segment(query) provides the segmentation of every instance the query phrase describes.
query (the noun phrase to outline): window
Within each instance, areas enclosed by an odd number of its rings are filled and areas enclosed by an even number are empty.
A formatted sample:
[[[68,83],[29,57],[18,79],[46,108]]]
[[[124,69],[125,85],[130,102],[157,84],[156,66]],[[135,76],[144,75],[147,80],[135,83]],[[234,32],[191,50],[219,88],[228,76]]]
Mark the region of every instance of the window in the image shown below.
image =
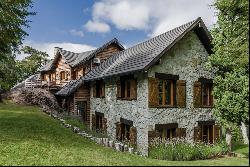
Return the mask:
[[[93,89],[93,96],[97,98],[100,98],[105,97],[105,85],[103,80],[100,80],[96,81],[94,86]]]
[[[65,71],[61,71],[60,74],[60,80],[65,80]]]
[[[194,130],[194,137],[195,141],[201,141],[207,143],[215,143],[220,137],[220,128],[217,124],[216,126],[214,121],[199,121],[198,123],[198,127],[195,127]]]
[[[122,141],[127,140],[131,140],[129,138],[130,134],[130,130],[131,126],[127,124],[123,123],[121,125],[121,137]]]
[[[103,128],[103,116],[102,116],[98,114],[96,114],[96,129],[97,131],[101,131]]]
[[[159,137],[163,139],[172,139],[176,137],[177,137],[177,132],[178,124],[176,123],[172,123],[170,124],[156,124],[155,127],[156,129],[159,133]]]
[[[116,126],[117,126],[117,139],[121,141],[126,141],[131,140],[129,139],[134,137],[132,136],[131,138],[131,133],[134,133],[130,130],[132,130],[133,123],[132,121],[121,118],[120,117],[120,122],[118,122]]]
[[[77,71],[72,71],[71,79],[73,80],[77,79]]]
[[[87,117],[87,110],[86,112],[87,108],[87,102],[85,101],[80,101],[78,102],[77,103],[77,110],[76,115],[82,116],[84,121],[86,121]]]
[[[123,76],[125,77],[121,77],[119,81],[117,83],[117,97],[120,99],[135,100],[137,97],[137,83],[136,78],[135,80],[133,76]]]
[[[175,105],[176,91],[176,81],[174,80],[166,80],[160,79],[159,82],[159,94],[158,98],[159,102],[159,105],[166,106],[173,106]]]
[[[202,101],[202,106],[213,106],[213,102],[212,89],[213,86],[212,83],[202,83],[202,99],[201,97]]]

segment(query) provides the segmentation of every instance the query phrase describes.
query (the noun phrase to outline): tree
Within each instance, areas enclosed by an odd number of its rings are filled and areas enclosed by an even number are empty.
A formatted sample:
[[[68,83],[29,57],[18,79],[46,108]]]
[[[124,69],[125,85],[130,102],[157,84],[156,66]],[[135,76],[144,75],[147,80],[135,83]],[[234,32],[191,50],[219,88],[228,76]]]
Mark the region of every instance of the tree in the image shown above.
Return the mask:
[[[27,19],[28,16],[36,14],[28,11],[31,6],[32,8],[32,4],[31,0],[1,0],[0,3],[0,88],[5,89],[9,89],[14,82],[13,80],[15,79],[12,75],[12,71],[16,69],[12,66],[15,64],[15,59],[14,52],[18,52],[19,48],[19,47],[22,43],[22,41],[27,34],[23,29],[28,26],[29,21]]]
[[[248,110],[249,102],[249,78],[248,74],[249,70],[249,10],[249,4],[248,0],[216,0],[214,5],[218,11],[218,20],[217,24],[212,31],[214,48],[214,54],[210,56],[209,61],[210,66],[216,70],[215,74],[213,94],[216,100],[215,107],[213,110],[213,114],[222,125],[226,127],[227,134],[226,139],[231,152],[231,131],[233,126],[240,126],[242,122],[248,124],[249,120],[249,108]]]
[[[18,80],[21,81],[30,76],[36,73],[38,69],[49,61],[48,57],[50,56],[45,52],[39,51],[29,46],[25,46],[25,47],[21,49],[24,53],[30,55],[21,60],[22,61],[17,61],[17,67],[19,70],[19,76]]]

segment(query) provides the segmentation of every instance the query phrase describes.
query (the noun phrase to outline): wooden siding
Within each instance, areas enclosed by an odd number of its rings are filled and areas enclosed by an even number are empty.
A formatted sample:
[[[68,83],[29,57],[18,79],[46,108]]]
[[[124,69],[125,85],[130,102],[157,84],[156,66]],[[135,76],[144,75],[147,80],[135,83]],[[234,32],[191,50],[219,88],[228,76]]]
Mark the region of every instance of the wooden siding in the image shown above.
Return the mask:
[[[82,85],[82,86],[78,88],[76,92],[74,94],[74,107],[73,111],[71,109],[71,112],[77,112],[76,109],[77,111],[77,102],[80,101],[86,101],[87,103],[87,117],[85,121],[89,126],[90,124],[90,89],[89,85]]]
[[[71,80],[71,69],[69,65],[67,64],[66,63],[63,57],[61,56],[58,61],[56,67],[56,84],[59,85],[63,83],[64,81],[68,81]],[[65,71],[66,75],[65,76],[65,80],[61,80],[60,77],[60,73],[61,71]]]
[[[71,79],[76,79],[80,79],[80,77],[85,75],[85,73],[86,69],[84,65],[79,65],[79,66],[73,69],[72,68],[71,75]],[[76,75],[75,78],[73,76],[73,75],[74,71]]]
[[[113,44],[109,46],[95,56],[95,58],[99,58],[101,63],[105,61],[106,60],[115,53],[121,51],[121,49],[115,44]],[[96,66],[93,62],[92,64],[92,68],[96,67]]]

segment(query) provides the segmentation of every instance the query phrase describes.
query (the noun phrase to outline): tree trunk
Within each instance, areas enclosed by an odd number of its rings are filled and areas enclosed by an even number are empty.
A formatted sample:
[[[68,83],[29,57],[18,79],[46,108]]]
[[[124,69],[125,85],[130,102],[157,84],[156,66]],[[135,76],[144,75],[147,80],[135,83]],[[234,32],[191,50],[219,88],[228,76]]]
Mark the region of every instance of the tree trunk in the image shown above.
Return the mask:
[[[248,132],[248,128],[242,121],[241,123],[241,129],[243,138],[244,144],[249,144]]]
[[[228,146],[229,155],[231,153],[232,149],[232,134],[231,129],[227,128],[229,129],[226,129],[226,142]]]

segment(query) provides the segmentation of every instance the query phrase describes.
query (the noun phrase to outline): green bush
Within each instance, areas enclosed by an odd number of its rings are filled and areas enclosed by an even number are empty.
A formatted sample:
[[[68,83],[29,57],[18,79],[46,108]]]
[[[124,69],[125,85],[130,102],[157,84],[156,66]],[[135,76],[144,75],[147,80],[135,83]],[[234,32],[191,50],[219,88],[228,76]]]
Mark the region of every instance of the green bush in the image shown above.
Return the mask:
[[[192,143],[188,141],[185,139],[181,139],[177,138],[170,141],[171,140],[162,140],[158,138],[156,139],[150,143],[149,152],[149,157],[157,159],[165,160],[178,161],[185,161],[203,159],[207,159],[220,156],[221,155],[226,153],[227,151],[227,146],[225,142],[223,141],[217,142],[216,144],[196,143]]]

